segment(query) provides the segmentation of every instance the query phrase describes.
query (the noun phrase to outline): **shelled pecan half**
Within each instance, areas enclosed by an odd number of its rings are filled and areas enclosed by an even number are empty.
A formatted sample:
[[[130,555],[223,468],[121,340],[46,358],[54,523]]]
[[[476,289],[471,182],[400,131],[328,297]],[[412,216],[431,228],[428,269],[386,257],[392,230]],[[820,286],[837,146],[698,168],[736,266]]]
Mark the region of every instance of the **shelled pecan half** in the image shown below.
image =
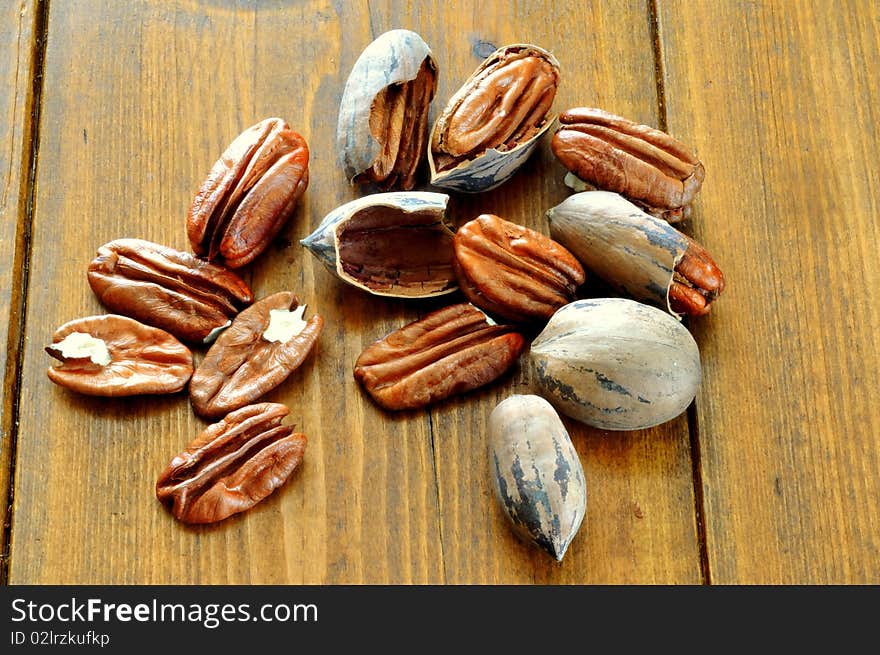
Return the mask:
[[[525,346],[525,338],[510,326],[491,324],[483,312],[467,303],[460,303],[436,311],[393,332],[365,349],[355,362],[354,377],[380,406],[391,411],[423,407],[455,395],[465,393],[494,381],[513,365]]]
[[[309,149],[304,138],[295,132],[281,118],[269,118],[247,129],[232,142],[215,164],[193,200],[187,219],[187,235],[195,253],[212,261],[219,261],[231,268],[239,268],[249,263],[264,251],[290,217],[298,201],[308,186]]]
[[[580,107],[564,111],[559,118],[560,125],[551,142],[552,151],[562,164],[588,187],[573,185],[578,192],[590,188],[617,192],[643,207],[648,212],[671,222],[680,220],[687,215],[689,206],[700,189],[705,176],[705,168],[693,152],[670,135],[656,128],[639,124],[600,109]]]
[[[262,403],[244,407],[229,414],[219,422],[209,426],[179,455],[175,456],[156,481],[156,495],[160,502],[170,507],[175,518],[185,523],[200,524],[217,522],[251,508],[285,483],[303,459],[307,441],[305,434],[295,433],[293,427],[280,424],[289,411],[285,405],[274,403]]]
[[[454,239],[455,266],[460,288],[472,304],[508,320],[527,323],[547,319],[560,307],[574,300],[576,288],[585,282],[585,272],[575,257],[562,246],[541,233],[490,214],[483,214],[459,227]]]
[[[188,253],[140,239],[125,238],[112,241],[98,248],[97,255],[88,267],[88,282],[100,301],[111,310],[165,330],[188,342],[206,343],[212,340],[220,330],[229,325],[236,314],[253,300],[251,290],[239,276],[224,267],[201,260]]]

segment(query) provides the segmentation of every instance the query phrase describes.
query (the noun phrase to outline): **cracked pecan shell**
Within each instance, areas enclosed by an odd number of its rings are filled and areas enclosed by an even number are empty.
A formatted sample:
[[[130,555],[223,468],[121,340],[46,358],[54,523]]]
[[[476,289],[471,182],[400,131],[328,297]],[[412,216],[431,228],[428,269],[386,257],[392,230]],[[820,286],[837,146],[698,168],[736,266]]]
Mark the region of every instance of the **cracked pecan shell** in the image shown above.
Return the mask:
[[[391,410],[419,408],[483,386],[497,379],[513,365],[525,346],[525,338],[510,326],[491,324],[483,312],[468,303],[460,303],[436,311],[393,332],[365,349],[355,362],[354,377],[381,407]]]
[[[298,201],[308,186],[309,149],[304,138],[295,132],[281,118],[269,118],[247,129],[232,142],[215,164],[193,200],[187,218],[187,233],[194,252],[201,257],[220,262],[231,268],[239,268],[249,263],[265,250],[292,214]]]
[[[158,500],[170,508],[175,518],[185,523],[200,524],[217,522],[251,508],[285,483],[303,459],[307,441],[305,434],[294,433],[292,426],[280,425],[289,410],[285,405],[274,403],[262,403],[244,407],[229,414],[219,422],[209,426],[181,453],[175,457],[160,475],[155,486]]]
[[[511,321],[526,323],[549,319],[556,309],[574,300],[576,290],[585,280],[584,270],[576,258],[562,246],[541,233],[490,214],[483,214],[459,227],[454,239],[455,268],[460,288],[471,303],[491,313]]]

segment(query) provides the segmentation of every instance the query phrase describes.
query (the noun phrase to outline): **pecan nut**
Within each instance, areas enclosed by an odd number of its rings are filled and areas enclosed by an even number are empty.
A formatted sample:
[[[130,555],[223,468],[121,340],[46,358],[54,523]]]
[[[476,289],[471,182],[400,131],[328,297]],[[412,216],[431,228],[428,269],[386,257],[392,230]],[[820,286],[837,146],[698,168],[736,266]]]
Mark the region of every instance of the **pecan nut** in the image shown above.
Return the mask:
[[[187,235],[195,253],[212,261],[220,261],[230,268],[239,268],[249,263],[264,251],[290,217],[298,201],[308,186],[309,149],[304,138],[295,132],[281,118],[269,118],[247,129],[232,142],[215,164],[193,200],[187,218]]]
[[[513,365],[525,346],[525,338],[510,326],[490,324],[484,313],[467,303],[460,303],[436,311],[393,332],[365,349],[355,362],[354,377],[381,407],[391,410],[420,408],[458,394],[465,393],[494,381]]]
[[[704,315],[709,312],[714,301],[724,290],[725,282],[722,272],[704,247],[686,234],[682,234],[687,242],[687,249],[675,266],[673,279],[669,289],[669,298],[670,306],[674,312],[689,315]]]
[[[280,424],[289,411],[286,406],[275,403],[262,403],[244,407],[229,414],[219,422],[209,426],[179,455],[175,456],[156,481],[156,495],[160,502],[170,507],[175,518],[185,523],[198,524],[218,522],[234,514],[248,510],[284,484],[303,459],[308,438],[303,434],[293,432],[293,427]]]
[[[99,247],[97,255],[88,267],[88,282],[100,301],[110,310],[163,329],[187,342],[204,343],[211,341],[218,332],[230,324],[235,315],[253,300],[249,286],[237,275],[223,267],[199,259],[190,254],[144,240],[127,238],[112,241]]]
[[[658,129],[639,124],[596,108],[573,108],[562,113],[559,118],[560,125],[551,142],[552,151],[560,162],[579,179],[596,188],[620,193],[652,214],[673,222],[687,216],[689,206],[700,189],[705,176],[705,168],[696,156],[683,144],[668,134]]]
[[[47,375],[52,382],[76,392],[89,395],[114,397],[144,394],[161,394],[179,392],[189,380],[193,372],[192,352],[172,335],[161,329],[145,325],[127,316],[108,314],[77,319],[65,323],[54,332],[51,344],[45,347],[47,353],[59,360],[61,364],[48,368]]]
[[[558,308],[574,300],[576,290],[585,280],[585,273],[581,265],[569,251],[545,235],[490,214],[483,214],[459,228],[454,238],[455,268],[461,290],[470,302],[484,310],[515,322],[531,322],[549,318]]]
[[[539,139],[554,121],[550,111],[559,83],[559,63],[547,50],[528,44],[514,44],[499,49],[485,60],[451,99],[435,123],[432,132],[429,156],[433,185],[474,192],[490,189],[509,179],[533,150]]]
[[[304,360],[313,348],[323,328],[323,319],[316,314],[306,321],[303,316],[305,308],[292,292],[282,291],[258,301],[240,313],[229,327],[221,333],[193,374],[189,389],[191,404],[198,415],[209,418],[216,418],[253,402],[283,382]]]
[[[437,69],[429,48],[419,35],[409,30],[398,29],[384,33],[369,45],[357,60],[347,81],[341,101],[337,127],[337,141],[341,162],[350,181],[357,184],[374,183],[382,190],[398,189],[409,190],[415,186],[417,169],[426,150],[429,107],[437,87]]]

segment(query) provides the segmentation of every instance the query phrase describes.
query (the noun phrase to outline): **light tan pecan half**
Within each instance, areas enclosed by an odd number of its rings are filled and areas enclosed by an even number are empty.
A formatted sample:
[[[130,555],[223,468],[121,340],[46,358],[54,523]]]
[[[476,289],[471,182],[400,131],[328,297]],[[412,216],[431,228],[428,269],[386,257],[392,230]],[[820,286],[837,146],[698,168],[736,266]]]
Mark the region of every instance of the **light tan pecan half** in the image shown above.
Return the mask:
[[[513,365],[525,346],[525,338],[510,326],[491,324],[483,312],[468,303],[460,303],[436,311],[393,332],[365,349],[355,362],[354,377],[381,407],[391,410],[419,408],[483,386],[497,379]]]
[[[527,323],[548,319],[558,308],[574,300],[576,290],[585,280],[584,268],[567,249],[541,233],[490,214],[483,214],[459,227],[454,239],[455,268],[460,288],[471,303],[489,312],[511,321]]]
[[[274,403],[262,403],[244,407],[229,414],[219,422],[209,426],[181,453],[175,457],[160,475],[156,484],[156,494],[159,501],[168,506],[176,519],[189,524],[200,524],[218,522],[234,514],[248,510],[284,484],[303,459],[308,438],[303,434],[293,432],[293,427],[280,424],[289,411],[285,405]]]

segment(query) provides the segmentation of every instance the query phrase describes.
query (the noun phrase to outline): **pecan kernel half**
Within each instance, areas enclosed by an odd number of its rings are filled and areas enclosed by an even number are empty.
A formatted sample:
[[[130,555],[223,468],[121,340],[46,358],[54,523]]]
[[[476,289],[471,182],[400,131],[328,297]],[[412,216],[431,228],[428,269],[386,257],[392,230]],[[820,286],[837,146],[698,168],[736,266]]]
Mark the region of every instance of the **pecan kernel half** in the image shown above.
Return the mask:
[[[309,149],[304,138],[292,130],[283,119],[272,118],[264,120],[245,131],[232,142],[215,164],[193,200],[187,219],[187,234],[195,254],[213,261],[221,261],[231,268],[239,268],[249,263],[265,250],[289,218],[308,185]]]
[[[559,117],[560,125],[551,142],[552,151],[561,163],[583,181],[600,189],[616,192],[671,220],[680,218],[684,208],[691,203],[699,190],[705,175],[704,165],[683,144],[661,130],[636,123],[599,109],[589,108],[575,108],[564,112]]]
[[[584,268],[569,251],[545,235],[490,214],[483,214],[459,228],[454,238],[455,268],[461,289],[470,302],[483,309],[511,321],[526,322],[548,319],[558,308],[574,299],[576,290],[585,280]]]
[[[252,294],[246,283],[234,273],[218,265],[201,260],[188,253],[143,240],[127,238],[112,241],[98,248],[97,255],[88,267],[88,282],[100,301],[111,310],[165,330],[186,341],[200,343],[208,341],[218,331],[229,324],[240,309],[252,302]]]
[[[480,387],[497,379],[513,365],[525,346],[525,338],[508,326],[490,324],[483,313],[468,303],[460,303],[434,312],[393,332],[365,349],[355,363],[354,377],[381,407],[391,410],[419,408]]]
[[[303,434],[293,432],[293,426],[280,426],[282,419],[290,412],[286,406],[275,403],[263,403],[244,407],[229,414],[219,422],[209,426],[181,453],[174,458],[157,479],[156,494],[159,501],[170,507],[175,518],[185,523],[199,524],[216,522],[249,509],[284,484],[303,458],[308,438]]]
[[[692,315],[703,315],[709,312],[714,301],[724,290],[725,284],[722,272],[704,247],[687,235],[683,235],[688,243],[687,249],[675,267],[673,279],[669,289],[670,305],[674,312]]]

